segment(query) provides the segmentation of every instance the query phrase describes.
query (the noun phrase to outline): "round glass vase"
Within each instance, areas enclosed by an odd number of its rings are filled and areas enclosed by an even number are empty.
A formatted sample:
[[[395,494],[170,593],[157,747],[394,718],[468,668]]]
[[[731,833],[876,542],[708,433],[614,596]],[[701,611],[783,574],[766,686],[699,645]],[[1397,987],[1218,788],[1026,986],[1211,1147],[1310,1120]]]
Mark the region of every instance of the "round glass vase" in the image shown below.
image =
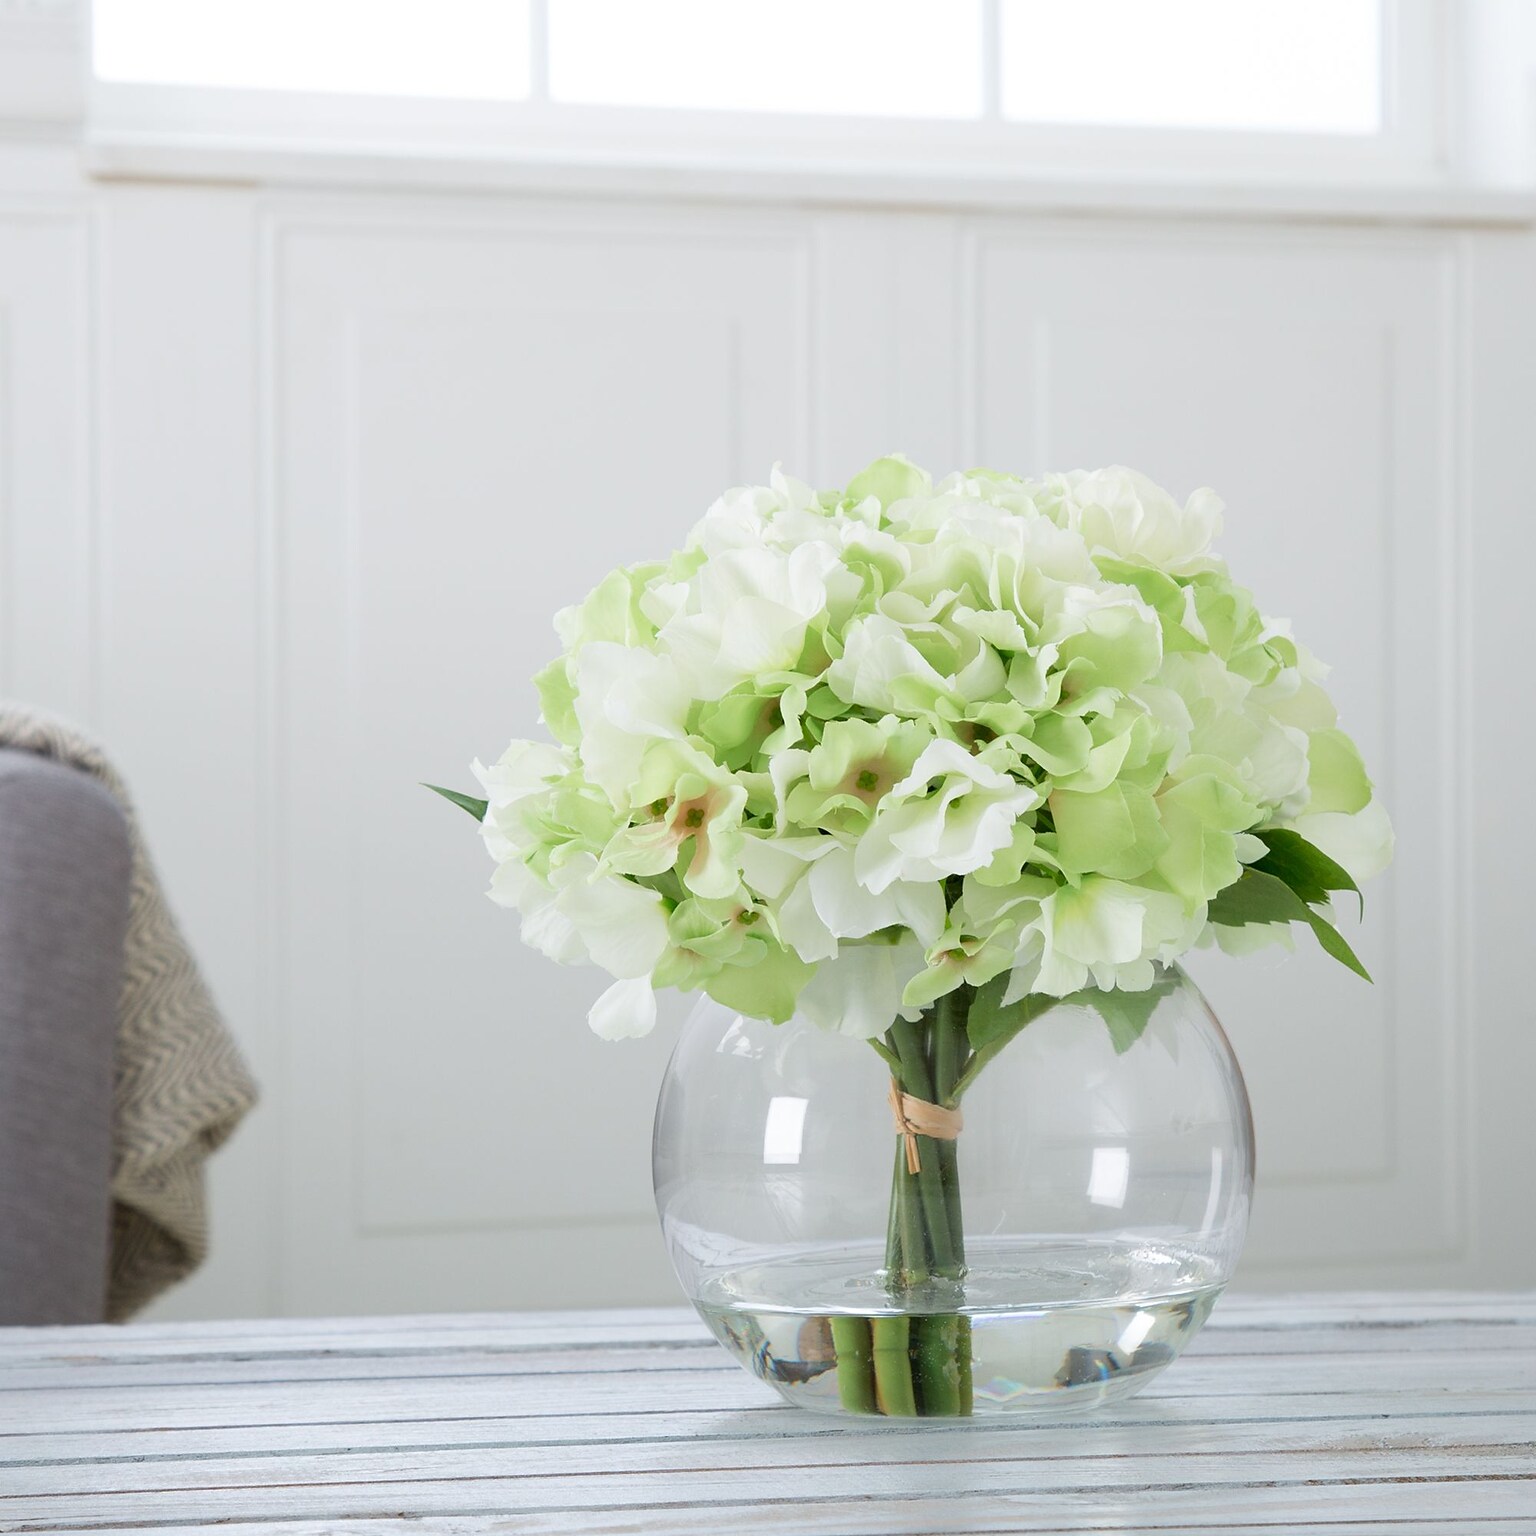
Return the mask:
[[[1245,1085],[1227,1038],[1196,987],[1178,967],[1167,968],[1150,995],[1086,992],[1056,1003],[1029,1002],[1031,1017],[978,1022],[966,1036],[965,1002],[942,1000],[917,1023],[897,1024],[880,1046],[794,1020],[776,1027],[705,999],[687,1022],[661,1089],[655,1130],[653,1175],[664,1237],[683,1288],[720,1343],[792,1404],[824,1413],[925,1420],[1057,1413],[1095,1407],[1130,1395],[1170,1363],[1199,1329],[1232,1273],[1243,1242],[1252,1188],[1253,1135]],[[958,1103],[964,1127],[940,1122],[934,1136],[912,1133],[927,1111],[909,1102],[901,1131],[890,1094],[898,1061],[904,1087],[926,1086],[920,1100]]]

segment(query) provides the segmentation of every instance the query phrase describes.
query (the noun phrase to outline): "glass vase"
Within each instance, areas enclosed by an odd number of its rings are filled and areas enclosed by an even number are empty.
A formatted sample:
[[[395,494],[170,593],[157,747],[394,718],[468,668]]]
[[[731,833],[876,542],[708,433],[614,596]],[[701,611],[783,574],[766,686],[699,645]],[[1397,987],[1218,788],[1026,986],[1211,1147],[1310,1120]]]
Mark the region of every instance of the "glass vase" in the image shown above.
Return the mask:
[[[1081,993],[1056,1003],[1026,1001],[1024,1023],[969,1029],[970,988],[941,1000],[917,1022],[899,1023],[876,1045],[794,1020],[778,1027],[703,1000],[685,1027],[659,1095],[654,1144],[655,1189],[665,1240],[685,1292],[725,1349],[790,1402],[814,1411],[916,1420],[1043,1414],[1090,1408],[1128,1396],[1172,1362],[1201,1326],[1231,1275],[1243,1242],[1252,1188],[1252,1126],[1243,1079],[1226,1037],[1197,988],[1178,967],[1167,968],[1150,995]]]

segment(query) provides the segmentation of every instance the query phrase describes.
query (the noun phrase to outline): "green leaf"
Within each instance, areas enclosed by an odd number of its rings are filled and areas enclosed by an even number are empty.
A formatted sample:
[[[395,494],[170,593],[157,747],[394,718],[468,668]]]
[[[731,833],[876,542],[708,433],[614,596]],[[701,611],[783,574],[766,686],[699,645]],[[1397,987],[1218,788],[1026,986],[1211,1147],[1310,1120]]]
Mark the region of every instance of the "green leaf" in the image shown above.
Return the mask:
[[[1172,991],[1176,983],[1172,976],[1164,976],[1143,992],[1087,989],[1063,1001],[1089,1006],[1099,1014],[1107,1026],[1116,1054],[1124,1054],[1143,1034],[1158,1003]]]
[[[1326,952],[1367,981],[1372,979],[1341,932],[1321,914],[1315,911],[1284,881],[1253,866],[1247,869],[1238,881],[1222,890],[1208,905],[1209,921],[1228,926],[1242,926],[1253,923],[1289,922],[1298,921],[1307,923]]]
[[[1347,891],[1357,895],[1363,916],[1363,895],[1353,877],[1332,859],[1297,833],[1288,829],[1274,829],[1255,833],[1270,851],[1250,867],[1282,880],[1303,902],[1314,905],[1326,902],[1332,892]]]
[[[968,1083],[979,1066],[997,1055],[1026,1026],[1057,1006],[1076,1005],[1093,1008],[1104,1019],[1117,1054],[1123,1054],[1143,1033],[1158,1002],[1173,990],[1177,978],[1167,974],[1144,992],[1084,990],[1064,998],[1032,993],[1006,1006],[1001,1003],[1010,978],[1006,972],[976,989],[965,1025],[972,1049],[976,1054],[976,1067],[964,1074]]]
[[[483,821],[488,808],[488,800],[478,799],[468,795],[432,784],[423,784],[423,786],[445,798],[471,815],[478,822]]]
[[[1221,890],[1208,905],[1208,917],[1211,922],[1228,926],[1298,921],[1310,921],[1310,911],[1306,904],[1287,883],[1274,875],[1249,866],[1237,881]]]
[[[1373,979],[1340,931],[1321,914],[1308,910],[1308,920],[1321,946],[1325,951],[1369,983]]]
[[[1014,1024],[1014,1016],[1027,1000],[1023,998],[1003,1007],[1003,995],[1008,989],[1008,971],[975,989],[975,997],[971,997],[971,1010],[966,1014],[965,1031],[971,1041],[971,1051],[978,1051],[1009,1032]]]
[[[1056,1000],[1029,995],[1005,1006],[1002,1001],[1010,979],[1010,973],[1005,971],[976,989],[966,1018],[966,1029],[972,1050],[978,1052],[992,1045],[1005,1043],[1043,1010],[1038,1004],[1051,1005]]]
[[[1061,1000],[1047,995],[1029,994],[1006,1006],[1002,1002],[1011,974],[1006,971],[977,988],[972,998],[966,1020],[966,1031],[973,1054],[971,1060],[955,1085],[951,1099],[956,1103],[986,1064],[1029,1024],[1056,1006]]]

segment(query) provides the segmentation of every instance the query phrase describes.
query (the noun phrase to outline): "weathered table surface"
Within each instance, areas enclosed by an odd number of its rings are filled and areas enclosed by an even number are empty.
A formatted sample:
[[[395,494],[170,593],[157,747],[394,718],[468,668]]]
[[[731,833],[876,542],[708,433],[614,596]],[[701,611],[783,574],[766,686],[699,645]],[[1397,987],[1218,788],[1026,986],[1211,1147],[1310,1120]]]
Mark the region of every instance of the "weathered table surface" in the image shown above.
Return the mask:
[[[1536,1296],[1401,1295],[1226,1299],[1187,1355],[1138,1398],[1100,1417],[1045,1426],[932,1428],[850,1427],[788,1408],[724,1356],[689,1313],[644,1311],[0,1330],[0,1530],[178,1530],[215,1525],[307,1536],[322,1532],[711,1533],[945,1533],[1014,1531],[1429,1532],[1536,1532]]]

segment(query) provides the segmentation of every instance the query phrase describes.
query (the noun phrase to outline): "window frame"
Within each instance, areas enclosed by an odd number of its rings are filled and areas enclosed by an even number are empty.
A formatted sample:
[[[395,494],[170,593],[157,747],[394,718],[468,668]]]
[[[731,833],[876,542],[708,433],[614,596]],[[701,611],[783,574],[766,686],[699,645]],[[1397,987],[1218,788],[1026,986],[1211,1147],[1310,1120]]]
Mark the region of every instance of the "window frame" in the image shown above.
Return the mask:
[[[600,106],[554,102],[547,97],[544,0],[533,0],[531,95],[516,101],[453,100],[134,83],[95,79],[87,50],[87,142],[114,153],[140,146],[402,154],[506,164],[626,166],[850,175],[1109,176],[1132,180],[1193,176],[1324,183],[1370,180],[1396,184],[1443,182],[1451,174],[1450,107],[1458,28],[1454,9],[1429,0],[1383,0],[1382,128],[1375,134],[1032,123],[1004,120],[999,113],[998,0],[984,0],[985,116],[973,119],[914,119]]]

